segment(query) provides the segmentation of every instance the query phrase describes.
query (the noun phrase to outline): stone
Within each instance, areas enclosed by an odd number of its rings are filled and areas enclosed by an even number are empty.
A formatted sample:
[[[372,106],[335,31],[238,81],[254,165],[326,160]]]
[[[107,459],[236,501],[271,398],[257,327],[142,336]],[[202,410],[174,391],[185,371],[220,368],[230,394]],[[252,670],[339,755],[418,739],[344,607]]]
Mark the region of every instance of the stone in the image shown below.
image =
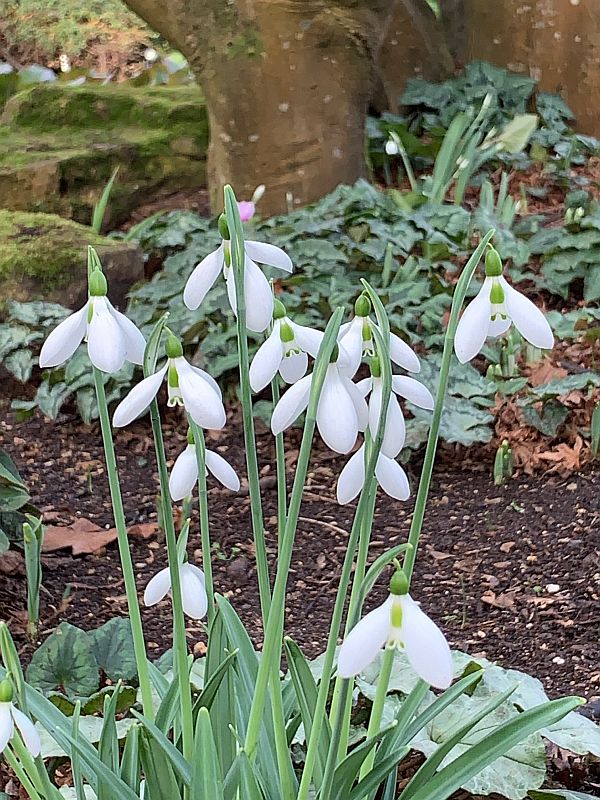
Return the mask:
[[[124,306],[127,292],[133,284],[144,278],[144,258],[140,247],[136,244],[95,234],[90,228],[51,214],[0,210],[0,312],[6,300],[11,299],[22,301],[40,299],[60,303],[71,308],[80,307],[87,298],[87,246],[92,245],[97,251],[108,279],[110,299],[117,305]]]
[[[115,86],[89,86],[73,87],[51,84],[39,84],[14,96],[8,101],[0,118],[0,207],[16,210],[52,213],[87,224],[91,222],[93,210],[114,170],[119,168],[105,218],[106,227],[115,226],[128,217],[132,209],[155,194],[204,186],[206,181],[205,157],[208,145],[208,127],[207,114],[201,93],[195,87],[175,87],[143,88]]]

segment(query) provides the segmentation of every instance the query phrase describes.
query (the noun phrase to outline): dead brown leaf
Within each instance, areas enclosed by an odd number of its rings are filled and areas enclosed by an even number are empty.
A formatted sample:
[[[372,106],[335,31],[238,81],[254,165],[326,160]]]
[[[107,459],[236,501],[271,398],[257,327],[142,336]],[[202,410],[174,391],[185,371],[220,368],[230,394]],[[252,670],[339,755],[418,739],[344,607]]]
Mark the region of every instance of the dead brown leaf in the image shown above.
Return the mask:
[[[515,603],[513,595],[507,593],[495,594],[492,590],[488,590],[481,596],[481,600],[485,603],[494,607],[506,609],[513,608]]]
[[[529,379],[531,384],[534,386],[539,386],[554,380],[562,379],[568,375],[568,371],[563,368],[555,366],[549,359],[547,359],[532,371]]]
[[[43,552],[52,552],[58,550],[70,548],[73,555],[91,554],[97,552],[118,538],[116,528],[105,529],[84,518],[80,518],[67,526],[46,526],[43,544]],[[157,527],[155,523],[145,523],[131,526],[127,533],[131,537],[146,539],[156,533]]]

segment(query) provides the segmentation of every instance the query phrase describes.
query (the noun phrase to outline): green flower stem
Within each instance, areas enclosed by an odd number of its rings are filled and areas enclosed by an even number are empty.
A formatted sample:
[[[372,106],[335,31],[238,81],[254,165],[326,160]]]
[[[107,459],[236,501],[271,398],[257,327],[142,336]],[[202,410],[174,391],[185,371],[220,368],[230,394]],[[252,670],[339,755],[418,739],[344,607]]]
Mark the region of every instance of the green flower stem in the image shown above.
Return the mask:
[[[121,492],[116,458],[102,373],[93,366],[94,381],[109,484],[118,545],[131,625],[135,657],[144,714],[150,720],[154,720],[151,685],[148,670],[145,643],[133,564],[130,550]]]
[[[403,570],[410,584],[415,562],[424,519],[439,436],[440,426],[448,384],[449,373],[454,346],[454,340],[461,310],[469,284],[483,254],[495,231],[491,229],[482,240],[467,263],[456,286],[453,297],[449,322],[445,336],[439,379],[431,425],[429,432],[423,466],[415,503],[415,507],[409,533],[408,542],[411,546],[406,551],[403,563]]]
[[[375,469],[384,435],[386,415],[382,414],[379,421],[378,430],[365,469],[365,481],[356,510],[341,573],[339,585],[331,621],[317,698],[302,776],[298,793],[297,800],[308,800],[325,713],[336,648],[348,589],[351,580],[352,566],[364,521],[368,517],[370,505],[375,488]],[[389,328],[386,320],[382,319],[379,324],[385,335],[375,328],[373,333],[379,352],[389,356],[382,358],[382,408],[386,408],[390,398],[392,377],[389,355]],[[325,777],[332,781],[339,742],[332,737],[325,776],[321,792],[323,799],[327,798]],[[343,695],[338,702],[341,709],[344,699]]]
[[[8,746],[3,753],[3,755],[30,799],[31,800],[45,800],[45,794],[42,787],[37,787],[32,782],[29,775],[25,771],[21,763],[11,751]]]
[[[377,735],[380,731],[384,708],[388,690],[394,660],[395,648],[386,648],[383,655],[380,672],[378,678],[375,698],[372,706],[367,733],[367,741]],[[364,762],[360,772],[360,779],[364,778],[372,770],[375,759],[375,749],[373,749],[367,757]]]
[[[240,398],[242,406],[243,425],[253,534],[255,546],[258,579],[263,625],[267,622],[271,601],[270,580],[263,518],[257,453],[255,436],[251,389],[249,378],[249,363],[244,285],[245,269],[245,250],[243,229],[234,193],[230,186],[226,186],[224,191],[225,209],[230,235],[231,268],[233,269],[237,313],[236,318],[240,384]]]
[[[191,766],[193,762],[194,750],[194,733],[191,691],[189,677],[187,642],[181,591],[180,569],[173,515],[168,486],[168,474],[158,404],[154,399],[150,406],[150,412],[160,484],[162,512],[170,573],[173,611],[173,630],[174,664],[179,686],[179,700],[181,711],[181,725],[184,757]],[[185,796],[189,798],[189,787],[184,787]]]
[[[203,430],[194,422],[189,414],[188,420],[194,439],[198,473],[198,500],[199,506],[203,569],[205,576],[205,582],[208,599],[208,622],[210,626],[215,614],[214,593],[214,586],[211,557],[212,556],[207,491],[206,468],[206,450]]]
[[[277,509],[278,529],[278,550],[280,550],[285,529],[287,513],[287,495],[286,474],[284,438],[283,433],[275,435],[276,459],[277,493],[277,497],[278,505]],[[273,407],[277,406],[280,396],[279,385],[277,375],[271,383]]]
[[[316,415],[320,396],[336,341],[342,317],[342,308],[334,313],[329,322],[314,366],[309,403],[305,419],[303,436],[299,453],[282,544],[273,591],[272,611],[269,615],[265,632],[263,652],[260,661],[253,700],[249,717],[244,748],[249,758],[253,758],[256,752],[264,708],[264,702],[270,678],[274,675],[273,663],[279,666],[282,638],[286,588],[298,520],[312,446],[312,441],[316,424]],[[274,686],[274,692],[279,689]]]

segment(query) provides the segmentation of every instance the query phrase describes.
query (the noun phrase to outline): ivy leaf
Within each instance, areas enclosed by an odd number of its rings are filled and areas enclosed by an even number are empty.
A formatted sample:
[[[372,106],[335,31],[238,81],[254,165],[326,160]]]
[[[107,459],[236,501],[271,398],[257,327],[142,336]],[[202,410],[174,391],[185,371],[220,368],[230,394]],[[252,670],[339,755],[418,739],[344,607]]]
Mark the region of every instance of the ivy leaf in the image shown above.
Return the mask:
[[[96,630],[86,633],[97,664],[112,681],[122,680],[127,681],[137,676],[137,670],[130,621],[126,618],[113,618]]]
[[[99,682],[99,671],[92,644],[84,631],[63,621],[57,628],[34,653],[27,671],[27,681],[45,693],[59,689],[69,697],[88,697],[97,691]]]

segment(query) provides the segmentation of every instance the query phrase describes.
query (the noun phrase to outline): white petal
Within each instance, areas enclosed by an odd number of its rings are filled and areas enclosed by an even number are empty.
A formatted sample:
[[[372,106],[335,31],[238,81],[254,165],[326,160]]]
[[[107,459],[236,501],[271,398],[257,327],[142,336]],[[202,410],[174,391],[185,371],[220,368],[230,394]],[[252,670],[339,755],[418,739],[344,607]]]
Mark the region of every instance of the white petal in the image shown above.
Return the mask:
[[[358,417],[353,400],[335,364],[331,364],[328,368],[317,410],[317,425],[322,438],[328,447],[338,453],[348,453],[355,444],[358,433]]]
[[[401,635],[408,659],[415,671],[424,681],[439,689],[446,689],[452,681],[453,675],[453,666],[450,648],[442,632],[437,626],[419,607],[409,595],[404,595],[401,600],[402,606],[402,620]]]
[[[510,317],[503,318],[498,314],[495,319],[491,319],[486,336],[497,337],[505,333],[510,328],[512,321]]]
[[[311,387],[312,375],[307,375],[291,386],[280,399],[273,412],[271,422],[271,426],[272,432],[276,435],[280,433],[290,426],[305,409],[308,405]]]
[[[249,258],[257,262],[278,268],[290,273],[293,273],[293,264],[289,256],[280,248],[270,244],[249,240],[245,242],[246,252]]]
[[[403,501],[407,500],[410,495],[410,489],[407,476],[402,467],[394,460],[381,453],[378,458],[375,473],[378,483],[387,495],[393,498]]]
[[[126,426],[147,410],[148,407],[156,395],[162,382],[168,366],[168,361],[164,366],[157,372],[144,379],[132,389],[126,397],[120,402],[115,411],[113,418],[113,426],[120,427]]]
[[[39,358],[39,364],[41,368],[58,366],[66,361],[75,351],[81,342],[85,334],[87,326],[88,302],[80,310],[69,316],[64,320],[50,333],[41,350]]]
[[[213,429],[222,429],[226,422],[226,415],[221,398],[210,383],[194,370],[184,357],[177,357],[174,361],[179,380],[179,386],[186,410],[190,415],[196,424],[204,428]]]
[[[461,363],[466,363],[479,353],[485,341],[489,327],[491,311],[490,295],[492,283],[492,279],[487,276],[478,294],[465,309],[458,324],[454,344],[457,357]]]
[[[554,344],[554,338],[550,327],[541,310],[531,301],[507,283],[505,279],[501,277],[500,282],[505,293],[505,305],[508,313],[521,335],[534,346],[543,349],[551,349]]]
[[[324,334],[320,331],[306,326],[300,325],[287,318],[286,321],[290,326],[294,334],[296,342],[301,349],[316,359]]]
[[[394,333],[390,333],[390,356],[392,361],[399,366],[412,372],[418,373],[421,369],[419,359],[410,346]]]
[[[188,279],[185,286],[183,296],[184,303],[189,309],[193,310],[197,309],[216,280],[224,264],[224,247],[222,243],[216,250],[206,256],[195,268]]]
[[[250,384],[254,392],[259,392],[263,389],[271,382],[280,366],[283,356],[284,347],[280,337],[280,325],[278,320],[274,325],[273,330],[269,336],[257,351],[250,366],[249,373]]]
[[[406,438],[406,425],[400,405],[396,397],[392,394],[390,397],[381,452],[386,456],[393,459],[397,456],[404,446]]]
[[[240,481],[235,471],[227,461],[219,454],[210,450],[206,450],[206,465],[210,473],[222,484],[233,491],[239,491],[240,487]]]
[[[169,489],[172,500],[176,502],[188,496],[192,493],[198,478],[198,473],[196,451],[195,445],[188,444],[178,457],[172,469],[169,481]]]
[[[372,379],[372,387],[368,405],[369,419],[369,427],[372,439],[376,438],[381,414],[382,398],[382,382],[380,378]]]
[[[14,730],[13,718],[11,712],[12,706],[12,702],[0,702],[0,753],[3,751],[12,737]]]
[[[273,296],[270,284],[260,268],[251,259],[246,259],[245,273],[246,326],[250,331],[260,332],[265,331],[271,322],[273,311]]]
[[[141,332],[133,322],[125,315],[113,307],[109,300],[106,300],[107,306],[111,314],[116,320],[120,328],[124,338],[126,350],[126,359],[132,363],[142,365],[143,361],[146,344],[146,340]]]
[[[92,364],[102,371],[111,374],[120,370],[124,363],[127,351],[125,337],[117,320],[111,313],[105,297],[92,297],[91,304],[93,309],[92,318],[88,325],[88,353]]]
[[[32,721],[18,709],[12,706],[12,714],[15,723],[28,750],[34,758],[38,756],[41,750],[41,743],[39,735]]]
[[[362,360],[363,340],[362,334],[363,322],[363,317],[355,317],[349,325],[344,331],[340,328],[340,335],[338,338],[343,344],[349,360],[346,373],[350,377],[354,377],[360,366]]]
[[[208,600],[206,591],[204,581],[200,580],[196,571],[199,568],[194,568],[193,565],[183,564],[180,569],[182,602],[184,613],[190,617],[196,619],[200,619],[204,617],[207,612],[208,606]]]
[[[342,376],[342,381],[350,396],[354,405],[357,414],[359,430],[361,431],[365,431],[368,425],[369,418],[368,405],[362,393],[356,384],[353,383],[348,377]]]
[[[305,375],[308,367],[308,355],[303,351],[302,353],[294,353],[284,357],[279,366],[279,373],[286,383],[291,384],[295,383]]]
[[[355,454],[353,454],[340,473],[337,484],[336,494],[338,502],[343,505],[351,501],[358,496],[363,487],[365,478],[365,467],[364,463],[365,453],[364,443]]]
[[[428,410],[433,410],[434,404],[434,399],[429,389],[419,381],[411,377],[394,375],[392,379],[392,385],[393,391],[419,407]]]
[[[193,372],[200,376],[211,385],[220,398],[222,398],[222,392],[220,387],[217,381],[207,372],[191,364],[188,366],[190,366]]]
[[[357,388],[360,392],[363,397],[366,397],[372,389],[373,382],[371,377],[362,379],[355,384]]]
[[[386,642],[390,631],[391,622],[390,618],[392,598],[388,597],[384,603],[362,618],[356,626],[352,629],[340,648],[338,659],[338,675],[343,678],[353,677],[358,674],[375,659],[378,653]]]
[[[168,567],[155,574],[147,585],[144,592],[144,604],[147,606],[153,606],[165,597],[171,587],[170,569]]]

